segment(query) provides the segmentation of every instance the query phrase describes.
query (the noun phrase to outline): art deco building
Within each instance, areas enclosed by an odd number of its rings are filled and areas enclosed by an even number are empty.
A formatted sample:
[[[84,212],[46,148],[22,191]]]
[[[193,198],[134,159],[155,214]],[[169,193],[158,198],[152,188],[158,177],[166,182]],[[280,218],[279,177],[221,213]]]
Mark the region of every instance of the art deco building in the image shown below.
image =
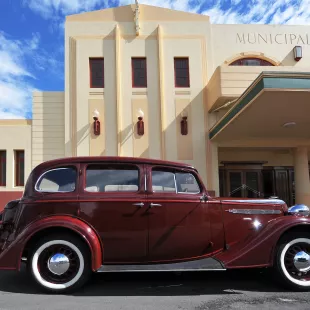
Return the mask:
[[[33,97],[33,117],[31,121],[21,120],[0,120],[0,194],[1,208],[8,199],[20,196],[26,179],[32,168],[44,161],[61,157],[76,156],[128,156],[154,158],[191,163],[196,166],[211,193],[215,195],[242,197],[264,197],[277,196],[283,199],[290,205],[296,202],[310,204],[309,160],[310,130],[310,26],[262,25],[219,25],[211,24],[208,16],[188,13],[144,5],[131,5],[67,16],[65,28],[65,92],[34,92]]]

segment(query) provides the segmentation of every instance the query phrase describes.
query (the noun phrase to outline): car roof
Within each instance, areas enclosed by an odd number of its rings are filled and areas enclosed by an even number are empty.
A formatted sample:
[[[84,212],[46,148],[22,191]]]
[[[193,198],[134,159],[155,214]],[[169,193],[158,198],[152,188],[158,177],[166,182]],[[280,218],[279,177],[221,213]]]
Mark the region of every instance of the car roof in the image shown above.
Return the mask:
[[[162,165],[176,167],[187,168],[196,170],[192,165],[184,163],[178,162],[168,161],[155,159],[141,158],[132,157],[114,156],[86,156],[82,157],[68,157],[47,161],[38,166],[45,166],[62,164],[75,163],[98,163],[102,162],[117,163],[130,163],[141,164],[158,165]]]

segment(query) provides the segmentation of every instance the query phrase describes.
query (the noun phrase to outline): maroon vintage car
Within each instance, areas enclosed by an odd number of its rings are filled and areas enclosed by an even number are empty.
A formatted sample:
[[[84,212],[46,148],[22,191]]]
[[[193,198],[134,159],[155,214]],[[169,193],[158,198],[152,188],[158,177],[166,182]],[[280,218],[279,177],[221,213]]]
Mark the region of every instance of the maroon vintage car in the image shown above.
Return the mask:
[[[310,286],[310,228],[309,209],[301,204],[288,209],[283,201],[276,199],[249,199],[211,198],[203,184],[196,169],[189,165],[164,161],[133,158],[111,157],[76,157],[45,162],[34,169],[28,179],[23,197],[19,200],[9,202],[5,207],[0,224],[0,269],[20,270],[22,260],[26,262],[31,275],[41,287],[51,292],[68,292],[82,286],[93,272],[223,270],[235,268],[255,268],[272,267],[280,281],[294,288],[307,290]]]

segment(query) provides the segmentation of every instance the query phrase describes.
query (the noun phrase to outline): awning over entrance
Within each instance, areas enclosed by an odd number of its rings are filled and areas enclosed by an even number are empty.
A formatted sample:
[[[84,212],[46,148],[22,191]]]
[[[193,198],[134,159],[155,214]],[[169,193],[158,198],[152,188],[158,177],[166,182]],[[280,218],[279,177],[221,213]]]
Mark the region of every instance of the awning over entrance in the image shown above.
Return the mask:
[[[245,141],[265,141],[267,146],[276,146],[274,140],[283,143],[287,140],[288,146],[292,147],[301,143],[304,145],[310,144],[310,73],[284,72],[263,72],[242,95],[222,118],[210,129],[209,134],[210,139],[224,145],[228,145],[232,142]]]

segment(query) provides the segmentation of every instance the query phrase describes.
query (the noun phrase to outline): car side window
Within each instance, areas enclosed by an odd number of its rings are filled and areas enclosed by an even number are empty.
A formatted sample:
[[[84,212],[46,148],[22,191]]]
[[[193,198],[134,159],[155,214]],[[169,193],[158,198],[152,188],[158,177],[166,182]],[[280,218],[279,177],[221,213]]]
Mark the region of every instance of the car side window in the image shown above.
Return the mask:
[[[175,181],[175,175],[173,172],[163,171],[154,171],[153,169],[152,174],[152,188],[153,192],[176,192]]]
[[[74,192],[76,188],[77,174],[76,168],[72,167],[66,168],[58,168],[47,171],[40,176],[35,186],[35,190],[39,192],[48,192],[52,193],[63,192]]]
[[[176,175],[176,179],[177,189],[178,193],[190,193],[194,194],[196,193],[200,193],[200,188],[198,183],[194,175],[190,173],[183,173],[177,172]]]
[[[118,166],[98,165],[89,165],[86,170],[86,182],[85,191],[88,192],[137,192],[139,189],[139,171],[138,167],[134,166],[123,167]]]
[[[171,171],[157,170],[152,170],[152,188],[153,192],[161,192],[165,193],[166,192],[182,194],[183,193],[193,194],[200,193],[200,188],[198,183],[195,177],[192,173],[186,172]]]

